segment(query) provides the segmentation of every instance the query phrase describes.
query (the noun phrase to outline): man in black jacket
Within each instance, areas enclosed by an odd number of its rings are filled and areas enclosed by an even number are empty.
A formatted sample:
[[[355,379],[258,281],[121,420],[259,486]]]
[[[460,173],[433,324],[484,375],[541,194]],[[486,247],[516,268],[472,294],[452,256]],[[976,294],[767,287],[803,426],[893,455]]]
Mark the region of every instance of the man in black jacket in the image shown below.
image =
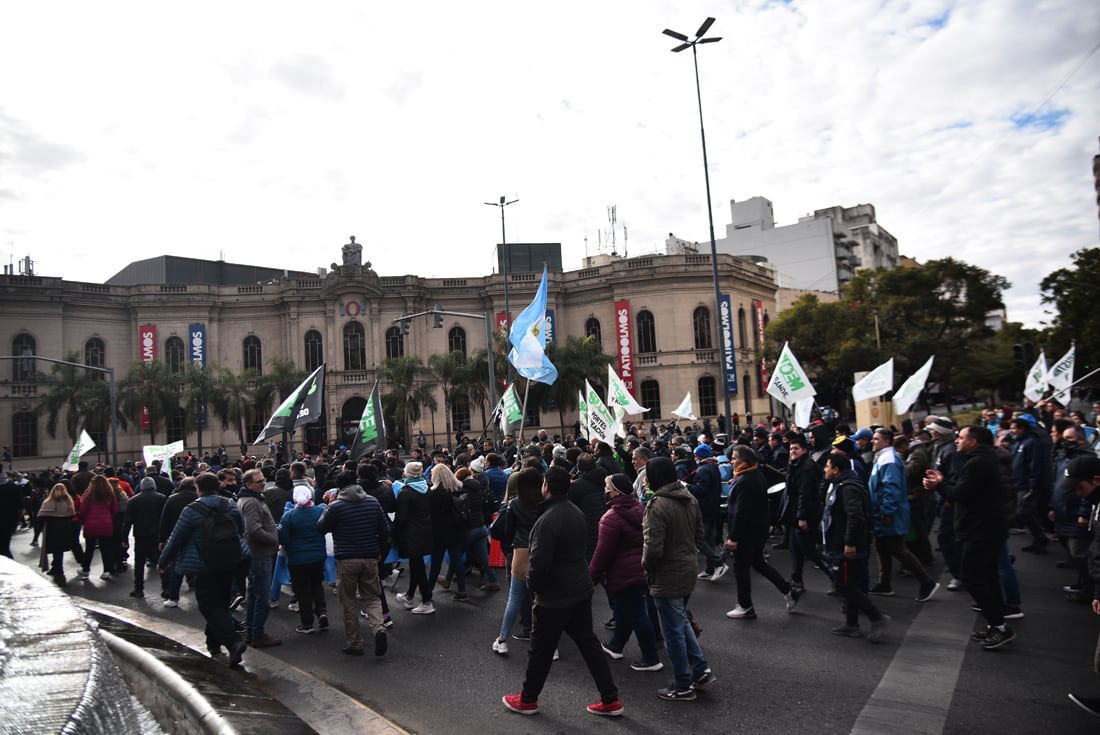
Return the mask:
[[[844,600],[845,624],[832,629],[833,634],[850,637],[863,636],[858,617],[861,612],[871,620],[871,629],[867,636],[868,642],[874,643],[880,640],[890,619],[879,611],[864,592],[868,581],[868,564],[870,544],[870,497],[866,485],[851,468],[851,460],[842,454],[829,454],[826,460],[824,476],[829,485],[821,524],[825,558],[838,593]]]
[[[1002,494],[1001,476],[994,451],[992,433],[986,428],[971,424],[960,431],[954,444],[965,460],[955,480],[947,479],[940,470],[928,469],[923,485],[926,490],[939,490],[954,509],[954,530],[961,547],[960,571],[962,580],[987,621],[987,630],[975,632],[972,636],[985,650],[994,650],[1012,641],[1015,637],[1013,630],[1005,624],[1003,595],[998,570],[998,557],[1008,533],[1008,529]]]
[[[1058,483],[1073,490],[1077,497],[1092,504],[1094,508],[1100,507],[1100,459],[1093,455],[1084,455],[1073,459],[1064,469]],[[1094,590],[1091,608],[1095,614],[1100,615],[1100,534],[1095,527],[1097,511],[1093,510],[1092,517],[1093,534],[1088,554],[1089,573],[1094,583]],[[1100,697],[1070,693],[1069,698],[1084,710],[1100,718]],[[1098,640],[1093,662],[1094,672],[1100,661],[1100,640]]]
[[[568,491],[568,497],[583,513],[586,520],[586,535],[583,547],[586,560],[590,561],[596,547],[600,520],[607,509],[604,483],[607,473],[603,467],[599,466],[594,456],[585,452],[578,456],[576,465],[578,476],[571,484]]]
[[[144,596],[144,580],[146,561],[151,562],[155,567],[159,560],[158,536],[159,526],[166,500],[165,496],[158,492],[155,481],[149,477],[141,479],[138,492],[127,504],[123,534],[123,539],[128,538],[132,530],[134,541],[134,589],[130,592],[131,597],[139,598]],[[162,594],[167,588],[166,575],[161,575],[161,588]]]
[[[790,580],[792,587],[802,590],[804,562],[807,558],[824,569],[817,547],[822,505],[820,495],[822,479],[822,470],[812,459],[807,441],[801,434],[791,432],[789,439],[789,457],[783,515],[785,522],[790,523],[791,553],[792,570]]]
[[[542,491],[545,500],[539,506],[539,516],[530,533],[528,585],[534,597],[531,647],[522,692],[502,697],[505,707],[517,713],[530,715],[538,713],[537,699],[544,686],[562,633],[568,634],[576,644],[600,693],[600,700],[587,708],[592,715],[621,716],[623,709],[608,663],[593,629],[592,616],[592,596],[594,591],[585,554],[587,530],[584,513],[569,500],[570,475],[563,467],[551,466],[545,473]]]

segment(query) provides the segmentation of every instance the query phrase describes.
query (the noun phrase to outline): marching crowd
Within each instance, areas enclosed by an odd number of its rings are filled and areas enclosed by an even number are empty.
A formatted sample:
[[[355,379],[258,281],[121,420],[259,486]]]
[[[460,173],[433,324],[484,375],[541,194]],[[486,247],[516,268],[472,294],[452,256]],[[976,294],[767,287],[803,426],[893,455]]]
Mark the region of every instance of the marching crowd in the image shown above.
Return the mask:
[[[433,615],[438,590],[459,602],[469,599],[467,576],[479,572],[481,593],[508,592],[501,624],[489,650],[503,656],[521,640],[529,652],[522,690],[502,700],[512,712],[534,714],[563,633],[575,641],[601,697],[587,711],[612,717],[624,712],[608,661],[623,659],[632,637],[640,654],[630,667],[652,673],[671,668],[671,682],[656,693],[665,700],[690,701],[717,679],[700,645],[689,601],[698,581],[716,582],[732,570],[737,603],[725,616],[739,622],[756,618],[753,571],[777,589],[788,612],[800,603],[807,562],[824,573],[842,618],[832,634],[878,642],[891,622],[874,599],[899,594],[898,579],[912,578],[912,599],[924,604],[942,590],[928,570],[938,551],[949,574],[948,592],[967,592],[986,623],[971,636],[983,650],[1001,649],[1017,636],[1008,621],[1025,616],[1007,538],[1012,531],[1029,534],[1023,552],[1046,555],[1071,578],[1059,593],[1100,613],[1100,533],[1094,533],[1100,507],[1100,461],[1096,449],[1097,403],[1090,421],[1051,402],[985,413],[965,427],[939,415],[898,427],[853,428],[834,419],[799,428],[770,417],[729,437],[693,428],[636,424],[613,444],[538,432],[522,447],[513,437],[432,450],[417,445],[406,460],[392,449],[351,458],[344,446],[313,455],[226,458],[223,454],[175,457],[171,477],[158,463],[48,471],[27,476],[0,474],[1,552],[8,555],[15,528],[33,526],[32,545],[40,548],[42,570],[65,587],[65,557],[71,553],[86,581],[98,548],[103,580],[132,577],[131,597],[144,598],[147,578],[157,579],[162,606],[177,608],[185,579],[205,620],[208,652],[236,667],[248,648],[280,645],[264,627],[285,583],[293,590],[288,607],[300,616],[295,632],[307,635],[330,629],[325,589],[338,593],[346,655],[363,656],[366,638],[377,657],[387,653],[392,604],[416,615]],[[613,614],[605,641],[596,634],[591,603],[601,585]],[[771,549],[789,550],[789,570],[776,569]],[[1100,699],[1073,695],[1078,704],[1100,715]]]

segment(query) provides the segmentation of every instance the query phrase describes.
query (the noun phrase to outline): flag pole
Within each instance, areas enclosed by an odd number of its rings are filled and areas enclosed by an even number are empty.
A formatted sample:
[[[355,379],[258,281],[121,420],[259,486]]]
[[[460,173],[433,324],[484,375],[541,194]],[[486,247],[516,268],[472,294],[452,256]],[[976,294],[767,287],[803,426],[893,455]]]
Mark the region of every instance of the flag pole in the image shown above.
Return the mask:
[[[524,431],[526,415],[526,409],[530,384],[531,380],[526,378],[525,379],[525,386],[522,411],[521,414],[519,438],[521,445],[524,440]]]

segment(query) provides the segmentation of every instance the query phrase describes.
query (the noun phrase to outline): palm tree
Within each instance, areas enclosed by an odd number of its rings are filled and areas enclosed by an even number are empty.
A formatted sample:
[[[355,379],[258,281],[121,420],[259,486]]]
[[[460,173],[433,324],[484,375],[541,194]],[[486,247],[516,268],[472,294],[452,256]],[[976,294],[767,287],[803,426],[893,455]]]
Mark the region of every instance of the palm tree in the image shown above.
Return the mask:
[[[139,361],[132,364],[127,374],[119,384],[119,403],[124,414],[136,423],[142,420],[144,415],[148,416],[150,443],[156,444],[155,434],[158,425],[170,417],[180,407],[180,386],[178,377],[171,374],[164,362],[154,361],[147,362]]]
[[[55,437],[59,422],[63,422],[66,436],[75,443],[83,426],[92,433],[104,434],[110,423],[109,388],[101,373],[85,370],[74,365],[65,365],[54,363],[47,381],[49,386],[47,393],[35,408],[37,415],[47,415],[46,429],[51,437]],[[69,352],[63,357],[66,362],[77,363],[81,360],[78,352]],[[115,418],[125,428],[125,418]]]
[[[568,336],[564,343],[556,341],[547,345],[547,355],[558,371],[558,377],[554,384],[549,386],[539,384],[531,386],[531,397],[537,396],[540,404],[552,400],[558,410],[561,433],[565,433],[564,416],[567,410],[576,410],[578,406],[578,393],[584,389],[586,379],[598,388],[604,387],[607,365],[614,359],[603,352],[593,336],[580,337]]]
[[[482,348],[477,348],[466,362],[456,378],[455,385],[456,389],[466,395],[471,404],[479,407],[484,430],[487,435],[492,435],[492,427],[487,425],[486,406],[490,396],[487,351]],[[496,373],[498,379],[504,375],[503,369]]]
[[[219,388],[212,397],[211,407],[216,417],[220,419],[223,428],[228,428],[230,424],[234,425],[238,437],[241,454],[245,454],[247,447],[244,431],[246,424],[255,423],[257,414],[255,395],[257,376],[255,369],[248,369],[240,376],[225,368],[215,368],[216,378]]]
[[[213,364],[203,369],[198,363],[187,361],[182,376],[181,398],[186,412],[185,427],[194,426],[197,432],[198,454],[202,455],[204,451],[203,438],[203,429],[211,414],[210,401],[219,392],[219,368]]]
[[[258,379],[258,383],[256,391],[256,401],[257,411],[261,414],[268,414],[275,404],[275,396],[281,404],[301,383],[306,378],[306,373],[296,367],[292,359],[275,357],[268,361],[269,371]],[[284,431],[281,438],[283,446],[289,454],[289,445],[288,432]]]
[[[452,426],[452,417],[451,406],[454,398],[463,393],[459,390],[459,383],[462,383],[466,359],[464,353],[457,351],[453,351],[445,354],[431,354],[428,361],[433,380],[442,387],[444,401],[445,423],[446,436],[451,436]]]
[[[434,412],[438,406],[434,394],[435,384],[431,372],[416,355],[384,359],[377,369],[377,376],[380,382],[389,386],[390,390],[381,394],[384,413],[391,420],[392,424],[401,427],[405,437],[410,435],[411,423],[419,420],[421,405]]]

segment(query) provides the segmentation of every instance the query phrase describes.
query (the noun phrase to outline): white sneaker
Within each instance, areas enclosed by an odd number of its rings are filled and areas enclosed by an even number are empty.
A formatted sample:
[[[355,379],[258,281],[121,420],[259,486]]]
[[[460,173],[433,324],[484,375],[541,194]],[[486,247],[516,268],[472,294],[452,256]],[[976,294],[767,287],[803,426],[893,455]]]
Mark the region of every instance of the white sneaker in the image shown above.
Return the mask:
[[[178,608],[179,604],[177,600],[168,599],[164,601],[163,606],[166,608]]]
[[[105,571],[100,575],[100,579],[103,580],[108,580],[112,579],[112,576],[110,572]]]
[[[727,564],[723,563],[714,570],[714,572],[710,576],[708,581],[715,582],[723,576],[730,570]]]
[[[952,577],[947,586],[948,591],[961,591],[964,587],[964,583],[960,580]]]
[[[403,605],[406,609],[411,610],[417,606],[413,598],[408,596],[404,593],[398,593],[394,596],[398,602]]]
[[[713,573],[709,573],[704,570],[704,571],[697,573],[697,579],[710,579]]]
[[[300,611],[300,604],[297,602],[291,602],[288,606],[288,611],[296,613]]]
[[[492,648],[493,651],[498,654],[505,655],[509,653],[507,642],[499,638],[493,641]]]
[[[431,601],[426,603],[423,603],[411,609],[411,614],[424,615],[433,614],[435,611],[434,605]]]
[[[753,607],[745,609],[739,603],[735,608],[727,612],[726,616],[731,619],[749,619],[757,617]]]
[[[279,606],[279,602],[278,600],[274,600],[269,603],[269,607],[272,609],[278,608]]]
[[[555,649],[552,660],[556,661],[560,659],[560,655],[558,649]]]

